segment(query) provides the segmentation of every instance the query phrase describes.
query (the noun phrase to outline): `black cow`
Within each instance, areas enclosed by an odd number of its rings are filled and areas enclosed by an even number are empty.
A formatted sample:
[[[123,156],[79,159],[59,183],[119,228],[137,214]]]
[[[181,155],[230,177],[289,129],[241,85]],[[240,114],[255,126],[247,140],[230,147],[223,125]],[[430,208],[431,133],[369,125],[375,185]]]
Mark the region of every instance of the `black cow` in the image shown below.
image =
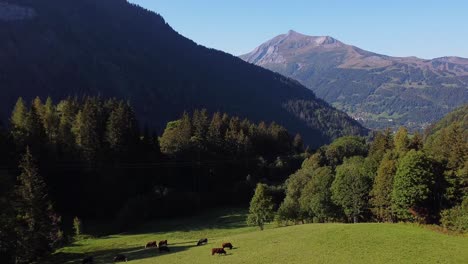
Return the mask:
[[[208,239],[206,238],[202,238],[204,239],[200,239],[197,243],[197,247],[198,246],[208,243]]]

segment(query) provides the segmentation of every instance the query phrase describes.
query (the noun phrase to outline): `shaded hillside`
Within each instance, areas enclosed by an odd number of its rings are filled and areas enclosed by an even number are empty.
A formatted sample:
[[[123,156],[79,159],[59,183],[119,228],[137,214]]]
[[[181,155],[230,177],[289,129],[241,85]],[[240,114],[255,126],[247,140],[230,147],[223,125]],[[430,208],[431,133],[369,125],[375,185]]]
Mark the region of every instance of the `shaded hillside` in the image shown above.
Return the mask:
[[[61,0],[38,1],[34,0],[0,1],[0,34],[2,38],[0,45],[0,111],[5,119],[19,95],[28,101],[35,96],[50,96],[56,100],[68,96],[99,95],[106,97],[111,96],[130,100],[141,120],[161,131],[166,122],[177,118],[184,111],[190,111],[196,108],[207,108],[209,112],[221,111],[258,121],[274,121],[286,127],[293,133],[300,132],[308,144],[318,146],[338,136],[367,133],[365,129],[352,119],[320,100],[309,90],[296,82],[248,63],[228,54],[200,46],[175,32],[160,16],[122,0],[83,1]]]
[[[426,130],[425,135],[428,138],[434,137],[438,134],[442,133],[443,130],[448,128],[452,126],[459,126],[461,130],[464,134],[468,132],[468,103],[456,109],[448,114],[443,118],[436,123],[432,125]]]
[[[447,57],[425,60],[414,57],[399,58],[382,55],[366,51],[354,46],[348,45],[328,36],[317,37],[304,35],[293,31],[289,31],[266,42],[241,58],[249,62],[272,70],[297,80],[311,89],[321,98],[359,120],[368,127],[373,128],[397,127],[403,125],[411,129],[421,129],[439,119],[452,110],[468,101],[468,59],[453,57]]]
[[[430,126],[425,132],[425,139],[428,150],[433,154],[435,158],[454,167],[465,167],[464,172],[460,171],[459,173],[464,175],[466,183],[465,183],[468,187],[468,164],[466,160],[468,156],[468,105],[460,107],[448,114],[438,122]]]

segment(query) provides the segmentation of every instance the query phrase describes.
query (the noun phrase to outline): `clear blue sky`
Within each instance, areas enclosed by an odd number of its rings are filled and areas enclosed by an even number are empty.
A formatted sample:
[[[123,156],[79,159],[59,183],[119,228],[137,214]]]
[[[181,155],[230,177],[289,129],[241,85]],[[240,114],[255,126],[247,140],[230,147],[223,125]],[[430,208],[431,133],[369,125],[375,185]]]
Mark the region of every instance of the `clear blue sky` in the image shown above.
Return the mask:
[[[160,14],[176,31],[200,44],[236,55],[247,53],[263,42],[290,29],[309,35],[329,35],[349,44],[371,51],[392,56],[415,56],[423,58],[431,58],[445,56],[458,56],[468,58],[468,0],[340,0],[194,0],[128,0]]]

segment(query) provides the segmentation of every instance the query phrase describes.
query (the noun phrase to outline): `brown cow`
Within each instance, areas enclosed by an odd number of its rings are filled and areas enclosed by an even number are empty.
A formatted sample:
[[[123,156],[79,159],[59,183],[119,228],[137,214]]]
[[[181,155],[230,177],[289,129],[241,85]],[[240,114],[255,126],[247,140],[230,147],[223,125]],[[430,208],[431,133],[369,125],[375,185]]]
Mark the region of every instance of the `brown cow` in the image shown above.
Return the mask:
[[[112,262],[126,262],[128,261],[126,256],[121,254],[119,254],[114,257],[114,261]]]
[[[151,241],[153,242],[148,242],[145,247],[146,248],[152,248],[156,247],[157,248],[158,246],[156,241]]]
[[[231,243],[227,242],[228,243],[223,243],[222,246],[223,250],[225,248],[229,248],[231,251],[233,247]]]
[[[164,245],[159,247],[159,252],[170,252],[170,249],[166,246],[168,245]]]
[[[212,248],[212,255],[217,254],[222,255],[220,254],[225,254],[225,255],[227,254],[225,250],[222,248]]]
[[[163,240],[159,242],[158,246],[160,247],[166,245],[167,247],[168,243],[167,240]]]

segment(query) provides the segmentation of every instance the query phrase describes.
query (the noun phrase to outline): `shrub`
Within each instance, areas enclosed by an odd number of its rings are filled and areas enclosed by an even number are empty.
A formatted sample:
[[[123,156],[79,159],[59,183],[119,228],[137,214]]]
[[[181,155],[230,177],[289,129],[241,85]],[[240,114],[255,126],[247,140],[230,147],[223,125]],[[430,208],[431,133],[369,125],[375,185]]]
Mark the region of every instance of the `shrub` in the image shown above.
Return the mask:
[[[468,232],[468,197],[465,197],[461,205],[453,207],[455,208],[442,211],[441,216],[441,222],[442,226],[450,230],[461,232]]]

